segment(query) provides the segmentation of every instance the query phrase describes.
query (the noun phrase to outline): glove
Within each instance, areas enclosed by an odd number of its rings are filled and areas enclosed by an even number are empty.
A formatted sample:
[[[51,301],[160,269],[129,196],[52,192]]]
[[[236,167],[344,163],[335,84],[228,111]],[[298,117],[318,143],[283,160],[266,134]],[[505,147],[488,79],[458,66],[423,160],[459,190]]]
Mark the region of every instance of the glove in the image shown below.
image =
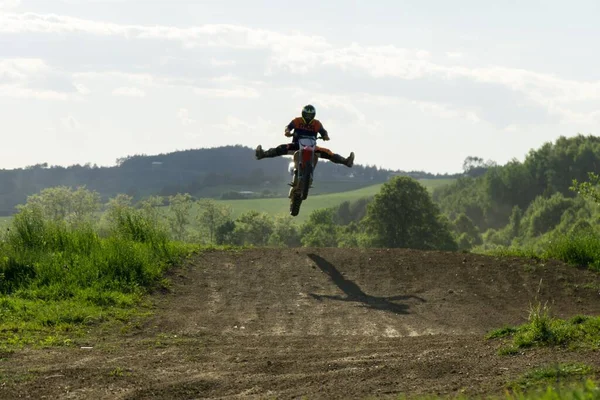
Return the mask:
[[[329,136],[322,136],[322,139],[325,141],[329,141],[330,140]]]
[[[292,137],[293,135],[293,133],[289,132],[285,132],[284,136],[285,135],[287,137]]]

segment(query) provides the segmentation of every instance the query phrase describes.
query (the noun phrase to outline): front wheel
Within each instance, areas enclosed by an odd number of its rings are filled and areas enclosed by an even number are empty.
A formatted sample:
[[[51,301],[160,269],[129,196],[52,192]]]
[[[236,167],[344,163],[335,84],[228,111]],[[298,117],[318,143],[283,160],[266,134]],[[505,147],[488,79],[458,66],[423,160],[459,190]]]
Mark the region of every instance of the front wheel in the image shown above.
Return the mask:
[[[299,213],[301,204],[303,200],[299,192],[293,188],[292,187],[292,192],[290,198],[290,214],[293,216],[297,216]]]
[[[310,188],[310,184],[312,173],[312,165],[308,163],[307,163],[304,168],[301,185],[302,189],[302,198],[304,201],[308,197],[308,193]]]

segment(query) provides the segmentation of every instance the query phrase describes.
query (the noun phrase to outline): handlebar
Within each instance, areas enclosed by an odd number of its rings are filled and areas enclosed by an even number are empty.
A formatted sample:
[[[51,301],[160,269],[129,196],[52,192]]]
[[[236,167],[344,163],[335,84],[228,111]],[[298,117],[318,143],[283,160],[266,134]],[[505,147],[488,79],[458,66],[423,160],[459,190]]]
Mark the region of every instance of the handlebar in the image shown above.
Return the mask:
[[[322,141],[323,137],[321,136],[315,136],[299,135],[294,133],[291,137],[296,138],[309,138],[317,140],[321,139]]]

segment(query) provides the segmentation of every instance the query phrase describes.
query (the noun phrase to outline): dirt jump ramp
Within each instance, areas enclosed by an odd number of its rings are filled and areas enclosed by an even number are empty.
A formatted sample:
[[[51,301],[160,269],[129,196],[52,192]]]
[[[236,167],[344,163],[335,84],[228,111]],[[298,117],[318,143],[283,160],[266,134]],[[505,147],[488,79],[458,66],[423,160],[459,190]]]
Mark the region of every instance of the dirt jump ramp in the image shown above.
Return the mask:
[[[54,398],[118,398],[122,399],[271,398],[367,398],[371,396],[393,398],[399,394],[502,394],[503,387],[529,369],[551,363],[577,361],[600,367],[598,353],[563,349],[535,349],[513,357],[496,355],[501,343],[483,338],[492,329],[526,322],[530,304],[547,303],[554,316],[600,315],[600,279],[597,273],[556,262],[540,262],[515,258],[500,258],[459,253],[429,252],[401,249],[307,249],[303,248],[204,252],[171,273],[172,291],[154,295],[155,314],[134,333],[98,337],[95,351],[83,352],[79,349],[58,349],[18,353],[7,361],[19,369],[34,365],[40,370],[35,379],[0,392],[13,395],[17,389],[26,394],[43,392]],[[111,374],[116,367],[125,373]]]

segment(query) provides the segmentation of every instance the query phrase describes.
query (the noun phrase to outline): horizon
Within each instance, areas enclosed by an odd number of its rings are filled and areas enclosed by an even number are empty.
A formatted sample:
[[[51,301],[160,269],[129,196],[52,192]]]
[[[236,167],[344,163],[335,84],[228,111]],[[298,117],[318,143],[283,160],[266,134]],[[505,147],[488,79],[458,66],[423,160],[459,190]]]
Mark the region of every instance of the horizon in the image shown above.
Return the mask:
[[[205,150],[218,149],[220,148],[240,146],[249,151],[253,151],[255,150],[245,145],[237,144],[230,145],[216,146],[204,148],[194,148],[173,150],[173,151],[164,153],[146,154],[133,154],[118,158],[115,162],[109,165],[102,165],[89,162],[84,163],[66,164],[51,164],[43,161],[28,165],[14,168],[0,168],[0,171],[7,171],[20,170],[41,165],[47,164],[47,168],[65,168],[78,166],[83,167],[88,166],[100,168],[114,168],[119,167],[118,160],[133,157],[154,157],[165,156],[179,152]],[[383,168],[376,165],[374,166],[380,169],[388,170],[392,172],[418,172],[429,173],[435,175],[442,175],[446,174],[450,175],[461,174],[462,172],[439,173],[426,170],[396,170]],[[355,164],[355,166],[368,167],[373,167],[374,165],[362,164]],[[331,162],[328,160],[322,160],[319,162]],[[292,156],[283,156],[289,159]]]
[[[7,145],[0,147],[0,169],[14,169],[44,163],[60,166],[82,165],[115,166],[118,158],[233,145],[273,147],[287,141],[282,130],[306,103],[314,104],[319,118],[332,138],[325,146],[345,157],[354,150],[356,165],[374,165],[383,169],[448,174],[458,173],[466,156],[475,156],[504,165],[512,159],[523,160],[528,152],[562,136],[593,135],[600,132],[600,55],[592,51],[600,34],[600,3],[589,0],[564,3],[556,1],[503,4],[486,5],[474,0],[462,0],[454,3],[432,0],[418,2],[383,0],[376,2],[332,0],[326,4],[311,0],[302,3],[302,8],[272,0],[243,1],[185,0],[0,0],[0,129]],[[298,24],[294,16],[306,9],[312,17]]]

